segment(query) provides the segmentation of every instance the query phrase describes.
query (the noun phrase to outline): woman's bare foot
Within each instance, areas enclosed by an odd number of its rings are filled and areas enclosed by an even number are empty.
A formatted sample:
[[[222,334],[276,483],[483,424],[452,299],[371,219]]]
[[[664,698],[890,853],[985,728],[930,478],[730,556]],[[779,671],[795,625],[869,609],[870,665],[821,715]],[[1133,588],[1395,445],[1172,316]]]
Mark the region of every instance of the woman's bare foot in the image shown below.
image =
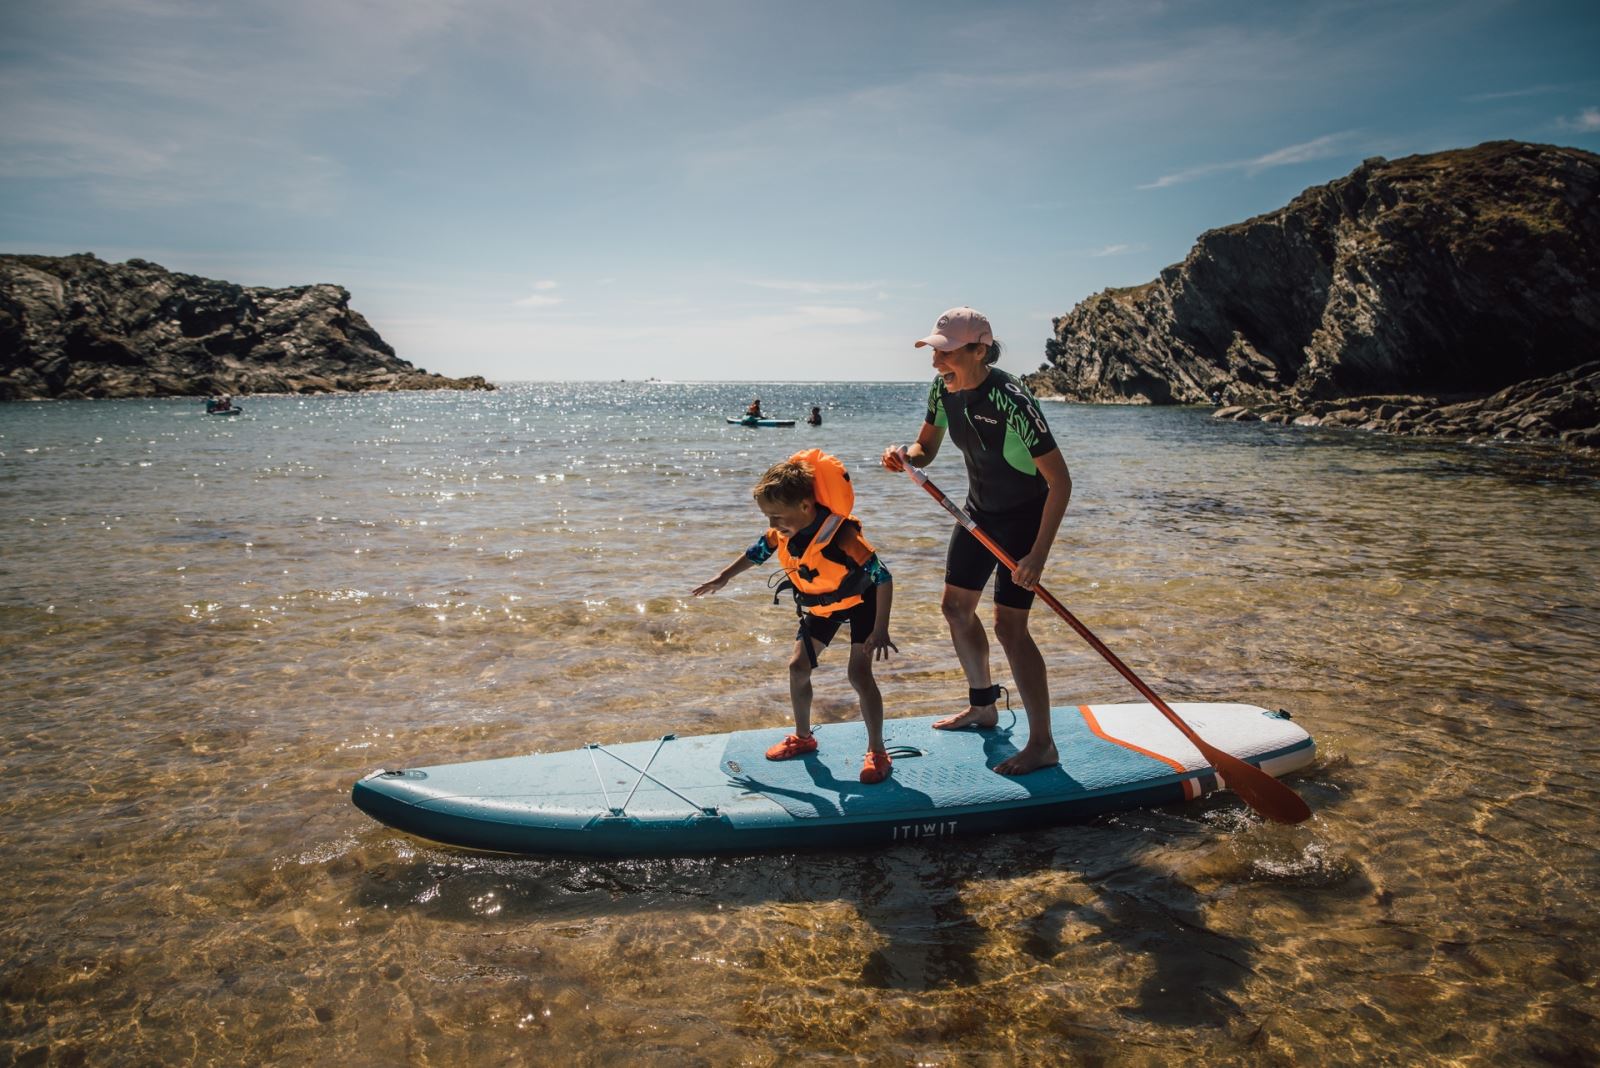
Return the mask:
[[[940,730],[951,730],[969,727],[992,728],[998,725],[998,711],[994,703],[983,706],[970,706],[963,712],[934,722],[933,727]]]
[[[994,771],[1003,775],[1014,776],[1026,774],[1035,770],[1060,764],[1056,746],[1051,741],[1037,747],[1030,739],[1021,751],[995,766]]]

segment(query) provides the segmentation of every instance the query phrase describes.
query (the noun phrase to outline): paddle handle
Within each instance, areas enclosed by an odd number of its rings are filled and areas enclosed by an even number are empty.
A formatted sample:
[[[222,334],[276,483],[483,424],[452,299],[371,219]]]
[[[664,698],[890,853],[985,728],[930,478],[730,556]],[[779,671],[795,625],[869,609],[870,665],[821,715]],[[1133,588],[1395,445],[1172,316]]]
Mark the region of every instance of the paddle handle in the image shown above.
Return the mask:
[[[1291,824],[1302,822],[1311,816],[1310,808],[1293,790],[1262,770],[1204,741],[1179,715],[1040,583],[1033,591],[1185,736],[1237,794],[1261,815],[1276,822]],[[1015,570],[1016,560],[980,528],[968,513],[949,499],[922,471],[912,465],[903,449],[900,457],[908,474],[1008,569]]]

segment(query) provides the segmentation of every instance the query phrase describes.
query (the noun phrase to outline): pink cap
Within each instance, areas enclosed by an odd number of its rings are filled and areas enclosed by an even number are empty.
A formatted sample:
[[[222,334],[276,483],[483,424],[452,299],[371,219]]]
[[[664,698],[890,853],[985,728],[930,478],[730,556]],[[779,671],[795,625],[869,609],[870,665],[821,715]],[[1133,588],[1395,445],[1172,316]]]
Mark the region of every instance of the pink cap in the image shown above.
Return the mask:
[[[914,347],[930,346],[940,351],[947,351],[964,347],[977,342],[992,344],[994,340],[992,330],[986,316],[970,307],[963,306],[944,311],[937,321],[933,333],[914,343]]]

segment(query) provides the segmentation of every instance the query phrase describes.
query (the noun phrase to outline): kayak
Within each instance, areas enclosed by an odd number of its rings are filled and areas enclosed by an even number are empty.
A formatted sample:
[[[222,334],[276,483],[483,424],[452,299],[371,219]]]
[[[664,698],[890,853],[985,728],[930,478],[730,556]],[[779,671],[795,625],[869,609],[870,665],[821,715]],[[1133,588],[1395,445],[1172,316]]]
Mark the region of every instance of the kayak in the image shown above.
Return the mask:
[[[231,416],[243,413],[241,407],[235,406],[226,409],[216,408],[208,408],[206,414],[211,415]]]
[[[793,418],[789,420],[747,417],[738,418],[728,417],[726,421],[730,424],[736,424],[754,427],[794,427],[796,422]]]
[[[498,852],[634,857],[880,845],[1031,828],[1081,820],[1115,810],[1192,801],[1226,785],[1176,727],[1149,703],[1055,707],[1051,722],[1062,764],[1011,778],[991,769],[1019,750],[1027,721],[1005,713],[996,729],[934,730],[934,716],[885,721],[885,742],[894,761],[889,779],[869,786],[858,782],[867,737],[860,721],[816,726],[817,752],[777,763],[763,756],[790,728],[773,728],[585,747],[575,750],[435,766],[376,770],[353,784],[352,802],[371,817],[398,830],[448,845]],[[1315,741],[1285,713],[1233,703],[1182,703],[1171,706],[1205,741],[1277,777],[1304,767],[1315,759]]]

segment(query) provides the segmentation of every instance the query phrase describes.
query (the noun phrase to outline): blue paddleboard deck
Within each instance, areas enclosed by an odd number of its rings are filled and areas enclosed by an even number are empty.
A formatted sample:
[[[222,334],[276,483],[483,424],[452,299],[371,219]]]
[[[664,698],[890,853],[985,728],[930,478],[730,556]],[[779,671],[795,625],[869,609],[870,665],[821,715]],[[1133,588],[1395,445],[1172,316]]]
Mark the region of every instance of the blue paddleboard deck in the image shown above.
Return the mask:
[[[1219,788],[1218,777],[1194,747],[1152,705],[1075,705],[1052,710],[1052,728],[1062,763],[1021,776],[1001,776],[991,769],[1017,751],[1026,739],[1026,720],[1003,713],[1000,727],[990,730],[935,731],[932,717],[887,720],[884,739],[894,757],[891,778],[869,786],[858,781],[867,736],[860,721],[817,726],[818,751],[800,759],[766,761],[764,751],[787,733],[786,727],[582,748],[572,751],[373,773],[355,784],[352,799],[364,812],[397,829],[446,844],[499,852],[648,856],[859,846],[1007,830],[1083,820],[1108,811],[1189,801]],[[1172,707],[1207,742],[1278,776],[1305,766],[1316,756],[1312,737],[1285,715],[1248,705],[1188,703]]]

